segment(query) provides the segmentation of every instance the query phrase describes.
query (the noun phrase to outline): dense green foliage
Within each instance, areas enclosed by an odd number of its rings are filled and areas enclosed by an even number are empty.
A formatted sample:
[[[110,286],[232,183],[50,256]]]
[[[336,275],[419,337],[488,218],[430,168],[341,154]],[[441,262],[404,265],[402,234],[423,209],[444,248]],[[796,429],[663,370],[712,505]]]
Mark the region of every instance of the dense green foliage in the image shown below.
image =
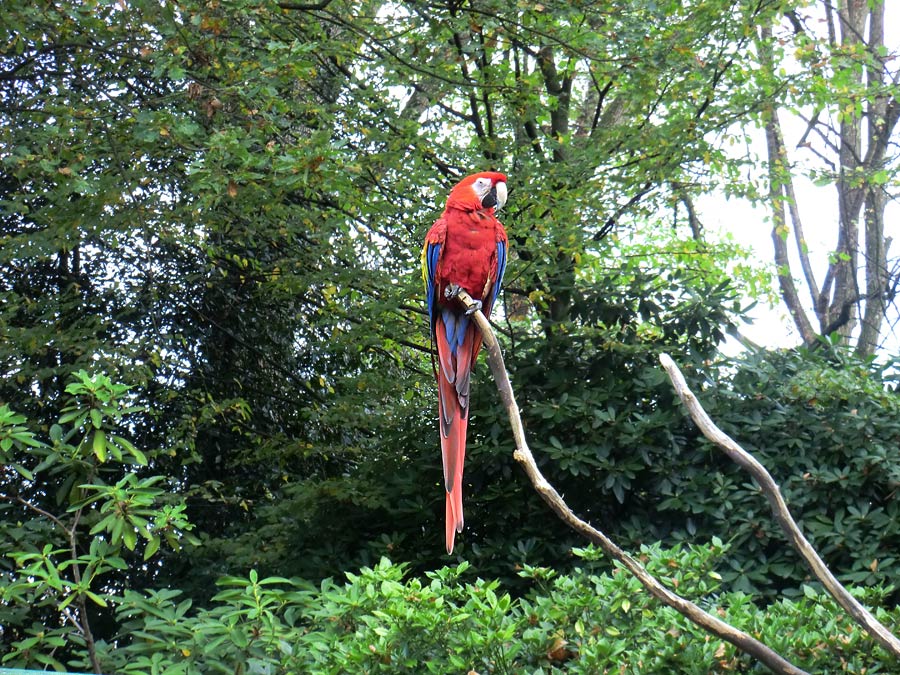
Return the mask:
[[[127,417],[141,411],[128,403],[129,388],[81,372],[67,386],[62,416],[43,441],[30,430],[27,419],[4,406],[0,410],[0,446],[3,462],[25,487],[2,504],[6,537],[0,549],[0,618],[8,651],[3,664],[123,672],[202,672],[244,669],[255,672],[359,672],[445,672],[470,668],[492,672],[596,672],[624,662],[647,672],[708,672],[745,672],[755,668],[728,645],[696,635],[698,630],[670,610],[656,607],[635,580],[617,568],[611,573],[592,551],[573,551],[586,562],[564,574],[522,562],[515,599],[496,581],[466,580],[467,563],[404,580],[406,566],[393,566],[384,560],[340,586],[328,578],[318,587],[295,577],[226,576],[216,580],[220,590],[207,604],[173,589],[134,591],[121,573],[159,565],[161,544],[173,551],[198,542],[185,515],[185,503],[160,488],[174,481],[151,472],[149,458],[122,435]],[[703,478],[692,470],[701,460],[683,466],[684,483],[669,480],[670,502],[660,506],[680,514],[688,504],[696,524],[687,528],[693,539],[704,538],[700,528],[721,529],[730,535],[732,552],[714,534],[712,547],[642,545],[640,556],[649,569],[681,594],[698,599],[731,623],[748,628],[798,664],[840,661],[845,672],[894,672],[884,656],[871,654],[872,644],[813,589],[804,585],[801,597],[759,608],[743,590],[779,577],[800,580],[796,563],[763,527],[761,496],[725,466]],[[799,514],[811,509],[808,529],[836,569],[868,568],[847,578],[868,584],[896,575],[895,561],[883,555],[895,547],[898,534],[886,486],[896,486],[896,468],[878,457],[886,450],[857,442],[868,428],[874,438],[888,438],[896,420],[893,397],[862,363],[810,355],[786,354],[770,371],[793,376],[777,391],[800,399],[790,410],[826,414],[837,427],[844,414],[855,453],[831,451],[855,469],[838,475],[822,459],[795,483],[813,482],[812,488],[784,487]],[[784,407],[761,395],[731,400],[726,408],[740,420],[773,418],[771,437],[793,444],[804,419],[784,420]],[[842,493],[849,516],[816,512],[838,480],[851,483]],[[872,588],[865,598],[880,604],[895,590]],[[55,508],[37,507],[37,493],[53,491]],[[753,371],[754,382],[769,380],[762,368]],[[796,454],[787,463],[790,468],[809,460]],[[734,386],[751,370],[734,370]],[[519,546],[522,559],[535,552]],[[83,631],[90,622],[101,635]],[[779,466],[777,453],[765,458]],[[604,487],[615,495],[615,482]]]
[[[121,403],[127,388],[79,373],[67,390],[73,397],[62,423],[51,431],[53,443],[44,443],[26,429],[22,416],[0,408],[0,445],[7,461],[23,478],[33,482],[42,473],[85,471],[78,501],[56,515],[31,509],[31,518],[12,529],[3,551],[16,565],[2,575],[0,617],[9,650],[2,658],[4,666],[133,673],[282,672],[385,672],[597,673],[613,667],[656,673],[755,672],[758,668],[726,643],[710,639],[672,610],[657,606],[622,569],[597,572],[598,551],[574,549],[582,563],[564,576],[546,567],[523,566],[518,573],[527,586],[515,599],[496,582],[473,577],[468,562],[407,579],[406,567],[384,560],[355,574],[347,572],[344,584],[327,579],[317,586],[296,578],[262,577],[253,569],[247,577],[227,576],[217,580],[218,593],[204,607],[175,589],[135,591],[111,581],[111,573],[126,568],[133,553],[142,551],[144,564],[155,559],[161,543],[178,550],[192,528],[183,517],[183,503],[172,503],[158,487],[163,476],[139,477],[148,464],[143,454],[115,432],[114,421],[130,410]],[[872,665],[871,644],[849,620],[837,617],[831,602],[807,585],[801,598],[758,608],[747,593],[723,590],[723,577],[714,569],[726,550],[716,537],[709,546],[641,547],[640,557],[650,571],[680,593],[696,598],[724,619],[753,632],[800,665],[840,661],[842,672],[891,672],[888,659]],[[105,613],[116,628],[99,640],[83,633],[90,607]],[[32,469],[11,462],[26,449],[43,460]],[[880,602],[879,592],[869,592],[865,600]],[[114,485],[109,475],[124,472]],[[78,527],[92,525],[86,537]],[[882,610],[882,621],[893,618]]]
[[[450,182],[472,167],[499,166],[511,174],[512,206],[503,217],[514,241],[504,310],[512,366],[530,378],[538,401],[560,383],[542,384],[529,368],[559,360],[550,371],[576,379],[605,365],[594,357],[622,345],[608,365],[636,374],[660,347],[698,359],[710,356],[735,310],[729,277],[760,281],[731,244],[696,241],[684,226],[671,231],[656,214],[686,195],[688,182],[708,180],[707,162],[723,154],[710,141],[748,102],[730,102],[724,94],[750,23],[773,11],[753,3],[725,17],[714,0],[699,2],[693,11],[636,3],[545,11],[413,4],[385,13],[377,3],[333,2],[315,8],[243,3],[65,3],[46,10],[19,3],[4,4],[1,103],[3,228],[0,255],[0,398],[46,429],[58,419],[67,375],[83,368],[127,381],[146,414],[133,417],[135,443],[154,452],[154,465],[175,477],[207,545],[192,562],[170,561],[154,573],[186,581],[199,594],[216,576],[258,564],[275,573],[321,577],[384,555],[433,565],[442,549],[431,533],[442,516],[427,341],[416,252]],[[517,513],[518,525],[504,530],[502,512],[530,499],[515,481],[486,485],[486,466],[472,475],[473,515],[501,503],[497,518],[472,518],[471,545],[504,531],[484,552],[508,571],[508,548],[547,529]],[[473,419],[474,446],[502,431]],[[496,415],[489,389],[479,388],[478,416]],[[634,68],[628,44],[646,53],[645,68]],[[661,93],[654,86],[664,71],[671,81]],[[585,344],[586,353],[569,350],[570,340]],[[590,344],[609,335],[610,347]]]
[[[434,392],[418,270],[418,248],[451,183],[469,170],[495,167],[510,174],[510,203],[503,215],[513,250],[497,323],[531,441],[544,471],[577,511],[654,561],[676,560],[678,584],[810,663],[839,654],[853,670],[870,647],[812,597],[758,608],[744,592],[801,594],[805,572],[781,543],[754,488],[710,449],[687,422],[657,364],[663,350],[682,363],[718,422],[774,469],[806,529],[839,574],[893,603],[900,521],[897,515],[897,392],[887,369],[828,348],[723,361],[717,349],[748,301],[765,293],[767,278],[731,240],[706,237],[694,221],[692,198],[722,178],[738,180],[722,141],[726,128],[762,111],[785,83],[756,81],[755,29],[803,2],[697,0],[542,4],[381,2],[81,1],[39,6],[15,0],[0,6],[0,641],[8,664],[161,672],[286,668],[311,657],[323,672],[396,671],[414,660],[435,670],[602,672],[604,662],[620,664],[622,642],[646,649],[633,657],[655,673],[737,658],[646,602],[620,573],[572,558],[577,541],[552,518],[513,463],[507,424],[483,367],[476,373],[466,477],[467,526],[452,560],[445,557]],[[704,551],[677,544],[718,538],[728,542]],[[785,642],[793,627],[808,629],[803,648]],[[466,561],[485,582],[444,567]],[[343,585],[329,580],[366,565],[371,568]],[[714,552],[723,582],[707,574]],[[388,626],[380,611],[407,617]]]
[[[722,641],[711,640],[671,610],[659,607],[637,592],[637,583],[625,574],[594,574],[582,569],[557,578],[541,569],[522,572],[550,577],[525,598],[514,600],[494,583],[474,577],[466,563],[428,574],[427,579],[404,579],[404,568],[383,560],[340,583],[328,580],[316,588],[284,578],[228,577],[219,581],[219,591],[210,608],[197,610],[176,591],[126,592],[116,607],[123,626],[116,649],[100,645],[102,663],[115,672],[220,672],[413,673],[483,672],[498,673],[599,673],[611,668],[644,672],[697,674],[762,671]],[[797,601],[782,601],[762,611],[742,592],[718,593],[719,581],[709,562],[721,548],[682,550],[644,549],[649,567],[686,592],[704,594],[706,604],[732,623],[759,632],[762,638],[812,671],[824,658],[841,665],[832,672],[897,672],[888,666],[872,665],[871,647],[853,624],[833,617],[835,607],[813,588]],[[885,622],[898,617],[883,612],[878,617]],[[23,666],[40,663],[10,660]],[[76,657],[73,664],[87,665]]]

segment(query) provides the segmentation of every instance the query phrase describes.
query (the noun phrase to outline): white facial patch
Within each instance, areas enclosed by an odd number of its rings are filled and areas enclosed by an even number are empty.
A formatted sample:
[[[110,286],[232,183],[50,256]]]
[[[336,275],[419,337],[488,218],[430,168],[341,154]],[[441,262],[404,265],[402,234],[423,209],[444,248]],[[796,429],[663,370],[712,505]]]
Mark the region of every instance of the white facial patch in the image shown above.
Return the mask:
[[[484,178],[478,178],[472,185],[474,191],[480,202],[490,191],[491,187],[491,180]]]

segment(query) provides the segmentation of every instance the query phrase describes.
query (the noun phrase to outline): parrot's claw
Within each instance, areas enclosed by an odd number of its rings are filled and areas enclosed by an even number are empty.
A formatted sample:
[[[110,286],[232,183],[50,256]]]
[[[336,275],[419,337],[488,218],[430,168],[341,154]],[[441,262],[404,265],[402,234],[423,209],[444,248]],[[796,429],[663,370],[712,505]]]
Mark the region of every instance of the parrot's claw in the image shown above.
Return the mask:
[[[463,289],[459,284],[447,284],[447,288],[444,289],[444,297],[450,300],[459,296]],[[477,300],[470,298],[474,304],[466,310],[466,316],[473,314],[481,309],[481,300]]]
[[[455,283],[451,283],[446,286],[444,293],[445,298],[449,300],[458,297],[459,293],[463,290],[461,286]],[[482,309],[482,301],[472,299],[473,305],[465,313],[467,316],[473,314],[473,313]]]

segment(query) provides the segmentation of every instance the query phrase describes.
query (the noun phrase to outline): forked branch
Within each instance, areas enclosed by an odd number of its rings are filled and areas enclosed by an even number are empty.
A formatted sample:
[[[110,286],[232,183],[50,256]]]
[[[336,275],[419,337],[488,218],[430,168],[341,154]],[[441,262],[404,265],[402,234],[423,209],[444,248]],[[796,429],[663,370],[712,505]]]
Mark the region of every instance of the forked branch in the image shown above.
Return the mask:
[[[706,631],[728,642],[758,660],[776,673],[801,675],[806,672],[795,666],[773,650],[755,638],[708,613],[692,602],[674,593],[649,573],[640,563],[619,547],[601,531],[577,517],[553,487],[541,473],[527,444],[521,419],[498,343],[487,319],[481,311],[473,311],[472,315],[481,332],[489,364],[502,401],[508,413],[516,445],[514,457],[524,470],[538,494],[565,523],[594,543],[636,577],[651,595],[671,607]],[[463,290],[457,296],[471,311],[477,307],[476,302]]]
[[[687,408],[692,419],[707,439],[723,450],[731,459],[747,471],[761,488],[775,517],[791,544],[801,555],[815,576],[843,609],[874,639],[892,654],[900,658],[900,641],[840,584],[805,537],[792,517],[775,481],[763,465],[714,424],[687,385],[682,373],[668,355],[662,353],[659,358],[681,400]]]

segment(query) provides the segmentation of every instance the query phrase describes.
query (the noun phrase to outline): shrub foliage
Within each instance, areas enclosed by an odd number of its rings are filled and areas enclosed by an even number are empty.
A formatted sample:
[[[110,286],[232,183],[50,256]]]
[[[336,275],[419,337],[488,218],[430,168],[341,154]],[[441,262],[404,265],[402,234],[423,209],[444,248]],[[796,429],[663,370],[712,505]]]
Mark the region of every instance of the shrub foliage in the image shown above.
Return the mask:
[[[610,669],[650,673],[754,672],[758,667],[728,644],[708,637],[675,612],[654,602],[624,570],[607,567],[593,549],[572,549],[575,556],[566,574],[545,566],[520,565],[515,595],[498,580],[485,580],[467,563],[412,575],[407,564],[393,564],[386,558],[338,581],[328,577],[316,585],[302,579],[250,574],[218,578],[216,595],[204,603],[177,588],[134,589],[129,580],[158,568],[164,544],[170,555],[199,543],[184,513],[184,503],[161,488],[173,479],[152,473],[154,461],[125,439],[128,416],[138,412],[129,402],[128,388],[80,371],[73,376],[60,420],[43,440],[30,430],[26,417],[0,407],[0,445],[6,470],[18,474],[23,489],[2,503],[7,532],[0,560],[0,634],[9,651],[2,657],[3,666],[136,673],[327,673],[364,672],[599,673]],[[761,606],[735,582],[740,564],[754,564],[713,536],[708,545],[640,546],[640,558],[668,586],[763,640],[801,666],[816,670],[825,662],[844,672],[896,672],[897,667],[814,587],[805,584],[797,596]],[[865,602],[882,606],[893,589],[872,586],[862,595]],[[822,391],[826,384],[806,373],[795,382],[798,397],[807,383]],[[733,546],[747,548],[739,519],[734,519]],[[37,505],[37,497],[51,491],[56,497],[53,511]],[[830,382],[836,400],[847,396],[843,377]],[[898,621],[900,612],[876,610],[883,622]],[[707,528],[723,523],[714,513],[699,521]],[[884,542],[864,531],[859,540]],[[758,497],[748,485],[746,499]],[[733,500],[746,498],[736,488]]]

